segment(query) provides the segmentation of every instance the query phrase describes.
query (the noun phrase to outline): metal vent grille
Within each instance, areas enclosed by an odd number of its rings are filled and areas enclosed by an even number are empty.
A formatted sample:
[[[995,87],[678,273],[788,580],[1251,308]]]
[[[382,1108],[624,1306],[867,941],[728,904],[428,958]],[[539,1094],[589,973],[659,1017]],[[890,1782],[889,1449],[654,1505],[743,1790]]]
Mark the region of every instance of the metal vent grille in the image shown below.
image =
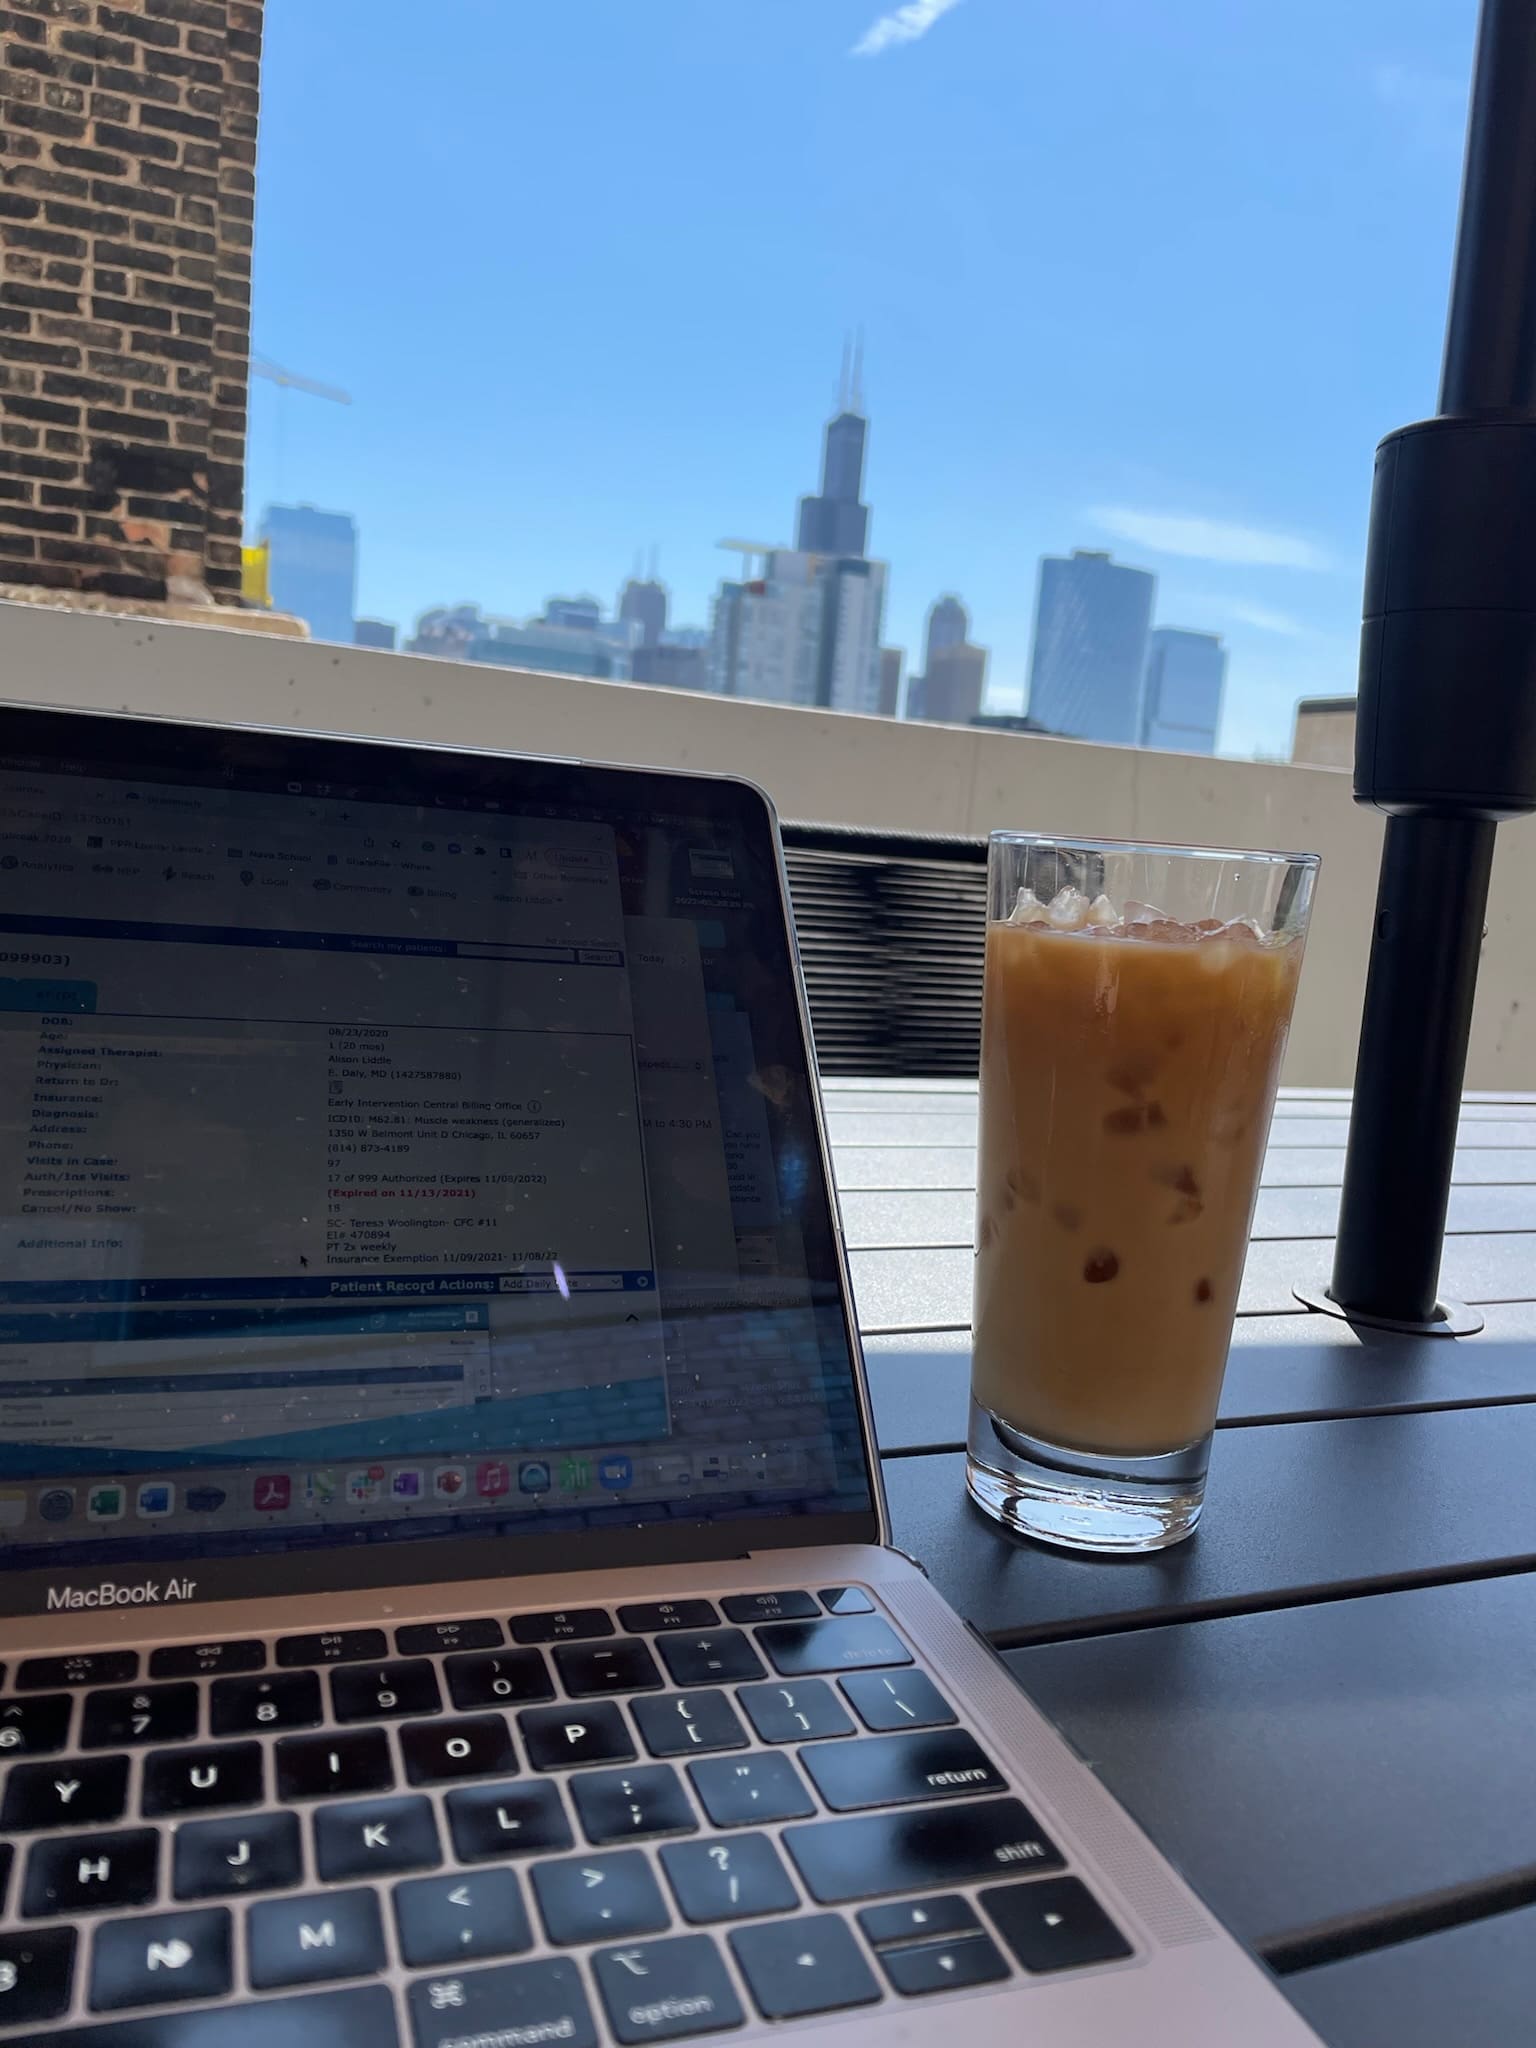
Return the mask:
[[[828,1075],[975,1076],[978,1062],[986,912],[986,842],[875,834],[832,827],[793,825],[783,828],[791,893],[820,1069]]]

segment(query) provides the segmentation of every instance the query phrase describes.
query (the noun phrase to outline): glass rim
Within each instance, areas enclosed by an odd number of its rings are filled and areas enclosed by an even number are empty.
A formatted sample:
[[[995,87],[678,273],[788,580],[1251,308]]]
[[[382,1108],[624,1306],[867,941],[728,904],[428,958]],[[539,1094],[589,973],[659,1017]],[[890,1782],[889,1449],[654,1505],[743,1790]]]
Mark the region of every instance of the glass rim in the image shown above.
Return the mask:
[[[989,851],[994,847],[1015,845],[1088,852],[1149,854],[1196,860],[1290,866],[1317,869],[1322,860],[1318,853],[1262,849],[1245,849],[1203,845],[1099,837],[998,828],[988,834]]]

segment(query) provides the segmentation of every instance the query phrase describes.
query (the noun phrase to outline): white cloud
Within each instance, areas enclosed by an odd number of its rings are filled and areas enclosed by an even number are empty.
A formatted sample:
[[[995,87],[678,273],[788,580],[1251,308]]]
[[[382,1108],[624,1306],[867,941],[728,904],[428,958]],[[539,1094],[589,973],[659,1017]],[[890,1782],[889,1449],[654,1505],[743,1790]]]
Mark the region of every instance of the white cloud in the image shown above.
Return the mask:
[[[1196,516],[1118,506],[1091,507],[1088,515],[1103,531],[1130,544],[1165,555],[1241,566],[1320,570],[1330,567],[1327,556],[1311,542],[1300,536]]]
[[[1291,615],[1282,611],[1244,601],[1228,603],[1225,608],[1228,617],[1237,622],[1284,638],[1297,639],[1309,637],[1309,629]]]
[[[874,56],[893,46],[917,40],[926,34],[943,15],[959,4],[959,0],[909,0],[876,20],[848,53],[854,56]]]

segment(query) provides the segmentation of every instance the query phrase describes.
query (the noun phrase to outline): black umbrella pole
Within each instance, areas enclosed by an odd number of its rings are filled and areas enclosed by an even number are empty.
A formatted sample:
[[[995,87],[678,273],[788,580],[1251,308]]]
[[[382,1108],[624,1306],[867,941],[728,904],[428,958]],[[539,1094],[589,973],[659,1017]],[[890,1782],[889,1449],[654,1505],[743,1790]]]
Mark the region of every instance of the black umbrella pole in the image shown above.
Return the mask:
[[[1434,1313],[1496,826],[1483,818],[1412,816],[1389,817],[1386,826],[1331,1294],[1359,1314],[1428,1322]]]

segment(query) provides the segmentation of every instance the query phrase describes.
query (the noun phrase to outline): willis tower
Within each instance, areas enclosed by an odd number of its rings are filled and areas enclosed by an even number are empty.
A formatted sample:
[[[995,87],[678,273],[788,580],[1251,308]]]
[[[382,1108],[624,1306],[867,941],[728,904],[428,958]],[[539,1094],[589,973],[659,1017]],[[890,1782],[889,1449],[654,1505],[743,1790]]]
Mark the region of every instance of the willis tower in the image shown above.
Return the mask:
[[[868,421],[862,411],[862,339],[851,356],[845,343],[837,413],[826,429],[820,493],[800,499],[796,547],[803,553],[857,558],[865,556],[870,512],[860,498]]]

